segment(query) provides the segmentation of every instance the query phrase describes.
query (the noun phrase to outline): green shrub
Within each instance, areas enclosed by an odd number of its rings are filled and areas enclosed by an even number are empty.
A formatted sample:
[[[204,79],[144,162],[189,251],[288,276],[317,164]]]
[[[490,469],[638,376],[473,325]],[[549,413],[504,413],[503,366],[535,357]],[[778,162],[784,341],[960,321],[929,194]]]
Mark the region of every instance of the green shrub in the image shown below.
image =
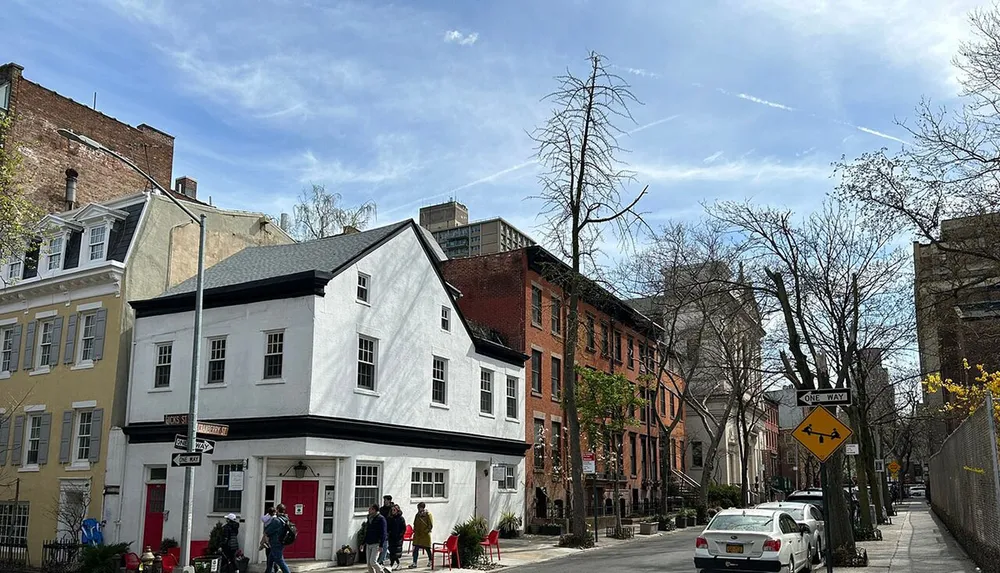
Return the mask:
[[[81,552],[81,566],[80,571],[85,571],[89,573],[118,573],[120,556],[129,552],[130,543],[120,543],[111,545],[85,546]]]
[[[171,549],[179,547],[179,543],[175,539],[171,538],[166,538],[161,541],[160,550],[161,553],[165,554]]]
[[[485,519],[475,516],[464,522],[457,524],[451,534],[458,536],[459,560],[463,568],[471,568],[479,562],[485,551],[480,543],[485,540],[488,530],[488,525]]]
[[[512,512],[504,512],[501,516],[498,525],[498,529],[501,536],[505,538],[514,538],[518,536],[522,526],[522,519]]]
[[[222,554],[221,550],[223,541],[223,522],[217,522],[210,532],[208,548],[208,555],[220,555]]]
[[[559,547],[575,548],[579,549],[590,548],[594,547],[594,540],[593,535],[583,535],[583,536],[572,534],[567,534],[560,537],[559,543]]]
[[[708,495],[708,502],[710,505],[719,506],[726,508],[741,507],[741,494],[739,486],[713,484],[709,486]]]

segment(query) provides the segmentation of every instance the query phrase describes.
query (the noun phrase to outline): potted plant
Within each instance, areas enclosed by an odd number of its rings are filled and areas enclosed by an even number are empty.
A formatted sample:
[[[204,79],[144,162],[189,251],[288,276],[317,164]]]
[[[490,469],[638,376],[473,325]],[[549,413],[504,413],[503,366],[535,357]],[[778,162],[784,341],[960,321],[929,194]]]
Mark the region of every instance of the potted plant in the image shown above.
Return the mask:
[[[336,553],[336,558],[337,566],[343,567],[353,565],[355,562],[356,554],[350,545],[343,545]]]
[[[694,509],[690,508],[685,512],[686,516],[687,526],[690,527],[695,527],[697,524],[697,513]]]
[[[697,525],[704,526],[702,525],[707,525],[708,521],[707,512],[705,506],[698,506],[695,511],[697,520]]]
[[[171,538],[164,538],[161,542],[160,549],[160,553],[164,555],[168,554],[170,550],[175,548],[179,548],[179,543],[175,539]]]
[[[674,519],[676,528],[680,529],[688,527],[687,526],[686,511],[682,509],[676,514]]]
[[[517,538],[520,533],[522,525],[522,519],[512,512],[504,512],[499,520],[498,527],[500,537],[507,539]]]

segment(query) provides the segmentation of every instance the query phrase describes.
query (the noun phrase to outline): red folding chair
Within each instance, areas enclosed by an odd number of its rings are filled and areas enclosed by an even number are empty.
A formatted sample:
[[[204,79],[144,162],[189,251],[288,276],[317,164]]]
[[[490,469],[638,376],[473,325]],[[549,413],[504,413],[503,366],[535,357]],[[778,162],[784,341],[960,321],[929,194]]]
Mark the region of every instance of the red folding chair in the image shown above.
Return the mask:
[[[126,571],[139,571],[140,566],[141,562],[137,554],[133,553],[129,553],[124,556],[125,567]]]
[[[414,534],[413,530],[412,525],[407,525],[405,531],[403,538],[403,541],[408,543],[406,553],[411,553],[412,542]]]
[[[441,554],[448,558],[448,564],[450,571],[452,568],[452,561],[451,556],[454,555],[454,561],[460,569],[461,567],[460,558],[458,552],[458,535],[450,535],[445,543],[436,543],[432,544],[432,561],[431,559],[432,570],[435,569],[436,554]]]
[[[487,539],[481,542],[480,545],[486,549],[492,562],[493,557],[492,553],[494,547],[496,548],[497,560],[500,561],[499,534],[499,530],[493,530],[488,534]]]
[[[163,573],[172,573],[176,567],[179,561],[172,553],[168,552],[166,555],[162,556],[162,569]]]

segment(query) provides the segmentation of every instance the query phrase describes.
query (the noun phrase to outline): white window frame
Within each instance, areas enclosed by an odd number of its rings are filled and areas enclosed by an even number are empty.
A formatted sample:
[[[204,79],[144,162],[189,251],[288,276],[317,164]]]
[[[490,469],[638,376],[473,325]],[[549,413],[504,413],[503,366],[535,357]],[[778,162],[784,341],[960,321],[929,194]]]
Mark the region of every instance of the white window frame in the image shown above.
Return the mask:
[[[6,81],[0,84],[0,109],[6,110],[9,109],[9,102],[11,90],[11,81]]]
[[[171,387],[173,348],[173,341],[167,341],[158,343],[154,345],[154,361],[153,384],[153,388],[157,390],[169,389]],[[158,385],[160,368],[166,368],[166,385]],[[164,356],[163,349],[167,349],[166,356],[169,359],[165,362],[161,362],[161,358]]]
[[[284,337],[285,332],[284,329],[264,331],[264,357],[262,377],[263,380],[274,381],[282,380],[284,376],[284,348],[285,344]],[[268,374],[268,358],[277,357],[277,374]],[[272,337],[277,337],[273,341]]]
[[[519,395],[518,388],[520,384],[519,378],[515,376],[507,375],[505,383],[505,413],[508,420],[515,421],[519,419]],[[513,415],[511,415],[511,405],[513,399]]]
[[[50,238],[47,244],[46,255],[46,261],[45,268],[46,272],[61,271],[64,265],[64,256],[66,248],[66,238],[64,234],[60,234]],[[59,245],[59,250],[54,249],[53,245],[57,240]],[[54,261],[58,264],[53,266]]]
[[[71,467],[89,467],[90,447],[90,440],[93,435],[93,408],[77,409],[74,416],[73,439],[71,443]],[[89,416],[86,435],[82,430],[85,416]],[[81,450],[85,447],[87,456],[80,456]],[[86,440],[86,445],[84,446],[83,440]]]
[[[378,391],[378,358],[379,342],[376,338],[359,334],[357,347],[358,351],[356,366],[357,366],[356,390],[365,393],[374,393]],[[371,387],[362,386],[361,381],[361,369],[362,365],[371,366]],[[371,356],[370,361],[364,360],[362,353],[370,353]],[[371,349],[363,348],[362,345],[366,343],[371,343]]]
[[[11,282],[21,280],[23,274],[24,264],[23,258],[18,257],[7,261],[4,266],[4,277],[7,282]]]
[[[211,497],[212,509],[211,514],[217,514],[234,513],[241,514],[243,505],[242,492],[230,492],[228,489],[231,472],[245,472],[246,468],[241,460],[234,460],[216,462],[214,466],[214,478]],[[230,506],[220,509],[217,508],[217,494],[221,491],[225,491],[235,499],[239,498],[239,507]],[[219,472],[224,468],[229,468],[223,475]]]
[[[371,305],[371,276],[365,273],[359,271],[357,274],[357,285],[356,298],[357,302],[368,305]]]
[[[94,361],[94,343],[96,331],[96,326],[97,312],[87,312],[80,314],[78,322],[78,339],[76,349],[77,355],[75,361],[77,365],[92,365]],[[85,343],[88,339],[91,343],[90,348],[90,358],[84,357],[85,347]],[[87,337],[86,327],[87,319],[91,319],[91,336]]]
[[[442,502],[448,500],[448,471],[443,469],[427,468],[411,468],[410,491],[411,504],[422,501],[427,502]],[[427,486],[430,487],[431,495],[425,495]],[[414,487],[418,488],[419,495],[414,495]],[[440,486],[440,496],[438,493]]]
[[[94,264],[101,261],[106,260],[109,230],[107,224],[100,224],[88,228],[87,235],[87,241],[86,260],[88,264]],[[96,243],[94,242],[95,232],[100,230],[102,240]],[[97,253],[99,255],[95,258],[95,254],[94,247],[99,245],[100,249]]]
[[[480,385],[480,415],[487,416],[495,416],[495,380],[494,371],[486,368],[481,368]],[[489,405],[488,410],[484,408],[485,403]],[[488,398],[488,402],[483,400]]]
[[[222,387],[226,386],[226,368],[228,349],[227,336],[217,336],[208,338],[207,343],[208,348],[206,354],[207,361],[205,373],[206,372],[204,384],[209,387]],[[218,381],[212,381],[211,377],[212,375],[211,367],[213,363],[222,361],[222,379]],[[213,358],[213,344],[220,341],[222,342],[221,350],[222,352],[222,358]]]
[[[44,372],[49,370],[55,365],[51,363],[52,359],[52,344],[58,344],[58,341],[53,341],[52,339],[55,322],[53,318],[38,321],[36,331],[35,354],[34,359],[36,372],[40,371]],[[49,327],[48,357],[49,363],[42,364],[42,347],[45,346],[44,341],[45,326]]]
[[[512,493],[517,491],[517,477],[516,466],[507,464],[502,464],[499,466],[505,470],[505,477],[503,481],[497,481],[499,491],[507,493]]]
[[[23,440],[22,469],[35,469],[39,468],[38,457],[41,441],[41,429],[43,412],[30,413],[26,416],[25,421]],[[31,449],[32,436],[31,438],[32,424],[36,419],[38,423],[38,437],[33,441],[37,441],[35,452],[37,457],[33,463],[28,461]]]
[[[442,330],[450,332],[451,320],[451,310],[449,306],[442,305],[441,310],[440,324]]]
[[[27,543],[30,508],[30,503],[26,501],[21,501],[16,504],[12,501],[4,501],[0,503],[0,531],[10,532],[10,541],[16,543]]]
[[[448,402],[448,378],[449,362],[447,359],[437,356],[433,356],[432,361],[432,386],[431,401],[432,405],[446,406]],[[435,385],[441,384],[441,393],[442,397],[439,401],[435,397]],[[440,361],[441,368],[437,368]]]
[[[7,325],[0,327],[0,373],[9,374],[12,361],[16,351],[13,347],[14,329],[14,325]]]
[[[353,511],[355,515],[367,514],[370,505],[376,504],[381,500],[382,492],[382,485],[383,467],[381,463],[364,461],[357,461],[355,467],[355,482],[353,490],[354,504]],[[359,489],[370,490],[374,489],[374,496],[369,496],[372,500],[359,503],[360,496],[358,495]],[[361,468],[368,470],[374,470],[374,474],[361,475]],[[359,483],[365,479],[365,483]]]

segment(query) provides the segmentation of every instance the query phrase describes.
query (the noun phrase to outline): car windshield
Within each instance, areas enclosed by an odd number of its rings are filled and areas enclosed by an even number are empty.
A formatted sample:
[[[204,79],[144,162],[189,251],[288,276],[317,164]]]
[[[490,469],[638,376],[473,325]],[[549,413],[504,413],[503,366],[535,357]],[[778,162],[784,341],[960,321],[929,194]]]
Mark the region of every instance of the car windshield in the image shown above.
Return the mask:
[[[737,531],[768,532],[772,530],[773,517],[768,515],[717,515],[707,528],[710,530]]]

